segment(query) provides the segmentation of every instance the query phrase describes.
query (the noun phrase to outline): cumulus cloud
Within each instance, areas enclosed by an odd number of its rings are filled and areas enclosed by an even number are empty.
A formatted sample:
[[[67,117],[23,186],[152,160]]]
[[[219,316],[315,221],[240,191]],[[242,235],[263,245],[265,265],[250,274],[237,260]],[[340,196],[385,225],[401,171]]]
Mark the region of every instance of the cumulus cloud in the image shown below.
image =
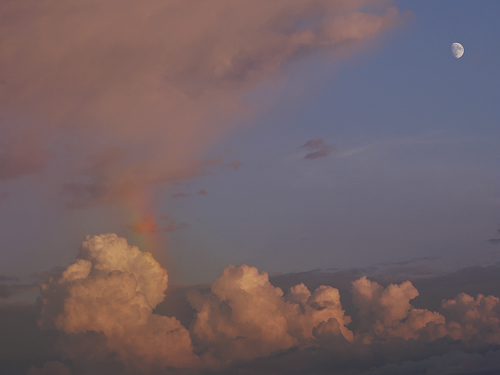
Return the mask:
[[[420,294],[410,281],[405,281],[399,285],[391,284],[385,288],[375,282],[370,281],[365,276],[352,283],[353,302],[358,307],[360,322],[359,329],[360,339],[365,343],[371,342],[392,337],[401,337],[405,339],[417,339],[424,335],[429,336],[432,340],[445,336],[444,330],[435,333],[435,326],[445,324],[445,318],[438,313],[423,309],[414,308],[409,302]]]
[[[392,337],[400,337],[406,339],[420,339],[426,341],[431,341],[447,336],[468,344],[489,343],[500,344],[500,335],[499,316],[500,311],[499,298],[480,294],[475,297],[461,293],[453,299],[442,301],[439,312],[416,308],[410,304],[410,300],[418,296],[418,291],[409,280],[398,285],[391,284],[385,288],[363,277],[353,282],[353,302],[359,309],[360,318],[359,337],[365,343],[371,342]]]
[[[259,273],[256,267],[243,266],[228,266],[219,278],[212,284],[210,294],[192,293],[188,298],[198,313],[191,329],[197,351],[223,361],[238,359],[247,359],[264,356],[296,346],[309,345],[318,337],[329,335],[340,338],[346,343],[353,339],[353,334],[344,326],[350,322],[350,318],[345,316],[340,303],[338,289],[326,286],[322,286],[312,293],[302,284],[293,287],[285,298],[282,289],[273,286],[269,281],[267,273]]]
[[[127,245],[127,241],[112,234],[86,238],[78,255],[76,262],[67,267],[58,277],[50,279],[41,289],[41,304],[42,308],[39,326],[43,329],[55,329],[70,334],[80,334],[88,332],[101,332],[106,337],[105,346],[109,351],[115,353],[123,361],[139,368],[154,365],[183,367],[194,362],[189,334],[177,319],[153,314],[152,310],[163,300],[168,280],[167,272],[155,261],[150,253],[142,252],[136,247]]]
[[[499,298],[492,296],[485,296],[479,293],[475,298],[464,293],[462,293],[453,299],[449,300],[443,300],[441,308],[441,312],[449,321],[453,322],[448,330],[449,335],[456,339],[460,339],[468,342],[475,341],[481,343],[495,343],[500,344],[500,309]]]
[[[302,283],[294,287],[286,294],[270,283],[266,273],[245,265],[227,267],[219,278],[213,283],[209,292],[192,291],[188,299],[197,313],[188,331],[176,318],[156,314],[152,311],[164,298],[168,279],[166,271],[147,253],[127,244],[126,240],[113,234],[85,238],[75,262],[41,286],[41,314],[39,325],[43,330],[54,329],[74,337],[93,332],[105,335],[94,345],[102,355],[103,346],[109,353],[115,353],[118,359],[138,369],[169,366],[182,367],[212,366],[231,362],[237,359],[252,359],[296,347],[305,347],[324,341],[346,344],[354,340],[352,332],[345,327],[351,321],[342,308],[338,290],[329,286],[321,286],[311,293]]]
[[[45,330],[55,330],[64,335],[64,355],[71,360],[117,361],[139,373],[154,373],[168,368],[195,374],[205,371],[229,373],[239,366],[258,366],[260,362],[279,367],[275,373],[294,373],[287,364],[283,368],[280,362],[302,357],[301,369],[309,373],[320,373],[333,364],[350,369],[350,374],[360,374],[377,364],[383,374],[387,369],[383,365],[395,358],[418,361],[433,354],[441,355],[452,349],[477,350],[489,345],[494,348],[500,346],[500,299],[494,296],[459,294],[450,299],[443,299],[437,311],[415,307],[411,302],[420,294],[411,281],[405,281],[384,286],[363,276],[353,281],[350,292],[355,320],[346,314],[338,288],[322,284],[312,290],[301,282],[284,291],[270,283],[268,274],[246,265],[227,267],[212,285],[187,289],[187,300],[193,310],[186,306],[181,309],[165,306],[154,310],[164,299],[167,289],[167,272],[147,253],[127,244],[126,240],[113,234],[85,238],[75,262],[52,276],[41,288],[39,327]],[[33,374],[46,373],[53,367],[65,372],[61,364],[51,363],[30,369]],[[161,315],[160,311],[182,312],[183,325],[174,315]],[[183,289],[176,288],[167,303],[173,303]]]
[[[2,41],[0,45],[1,99],[3,112],[9,119],[0,125],[5,138],[0,155],[0,179],[14,178],[43,170],[50,159],[57,161],[58,178],[73,207],[120,202],[152,184],[175,182],[206,174],[216,164],[229,165],[222,160],[205,160],[206,149],[229,131],[240,117],[251,118],[259,109],[244,106],[240,94],[256,86],[305,53],[320,50],[342,59],[352,50],[400,22],[402,18],[386,0],[349,1],[345,0],[294,0],[233,2],[229,0],[218,0],[186,2],[155,0],[136,2],[85,0],[54,1],[44,0],[7,0],[0,3]],[[16,142],[31,133],[32,142]],[[229,164],[236,170],[241,164],[235,161]],[[364,9],[378,9],[375,14]],[[38,134],[33,135],[34,123]]]

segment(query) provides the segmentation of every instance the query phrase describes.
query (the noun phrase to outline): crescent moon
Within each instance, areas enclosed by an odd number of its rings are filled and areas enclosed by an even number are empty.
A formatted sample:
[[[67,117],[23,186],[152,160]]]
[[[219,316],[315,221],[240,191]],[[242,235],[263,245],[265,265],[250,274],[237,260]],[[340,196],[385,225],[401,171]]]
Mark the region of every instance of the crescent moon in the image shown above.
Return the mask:
[[[463,56],[464,52],[464,48],[460,43],[456,42],[451,45],[451,50],[454,57],[458,59],[459,58]]]

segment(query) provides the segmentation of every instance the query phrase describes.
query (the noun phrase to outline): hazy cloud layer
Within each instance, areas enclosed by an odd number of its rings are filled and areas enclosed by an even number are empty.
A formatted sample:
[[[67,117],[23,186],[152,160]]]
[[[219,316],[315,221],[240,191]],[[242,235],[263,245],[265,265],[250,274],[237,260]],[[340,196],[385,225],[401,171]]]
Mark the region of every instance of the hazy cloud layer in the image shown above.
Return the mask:
[[[1,124],[3,137],[0,147],[0,179],[9,179],[41,171],[53,160],[71,206],[80,207],[94,204],[119,202],[132,196],[150,184],[183,180],[208,173],[216,165],[239,168],[239,161],[204,160],[205,149],[229,131],[237,118],[252,116],[256,108],[245,108],[238,95],[254,87],[294,59],[309,51],[323,50],[335,57],[344,57],[361,42],[367,41],[401,21],[398,11],[384,0],[317,0],[243,1],[217,0],[205,1],[149,0],[138,2],[83,0],[56,1],[8,0],[0,3],[0,78],[3,83],[0,87],[1,110],[5,117]],[[364,12],[365,6],[376,10],[380,13]]]

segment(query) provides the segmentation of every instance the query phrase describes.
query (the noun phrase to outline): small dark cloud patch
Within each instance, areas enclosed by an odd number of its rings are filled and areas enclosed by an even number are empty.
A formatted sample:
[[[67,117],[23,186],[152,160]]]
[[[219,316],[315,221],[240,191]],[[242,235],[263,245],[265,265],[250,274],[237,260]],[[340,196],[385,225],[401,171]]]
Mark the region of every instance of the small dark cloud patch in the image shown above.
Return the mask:
[[[311,139],[304,144],[301,148],[303,148],[309,151],[304,157],[304,159],[317,159],[317,158],[329,156],[333,150],[333,146],[329,144],[325,143],[324,139]]]
[[[201,188],[198,192],[199,195],[206,195],[208,194],[206,190],[202,189]]]

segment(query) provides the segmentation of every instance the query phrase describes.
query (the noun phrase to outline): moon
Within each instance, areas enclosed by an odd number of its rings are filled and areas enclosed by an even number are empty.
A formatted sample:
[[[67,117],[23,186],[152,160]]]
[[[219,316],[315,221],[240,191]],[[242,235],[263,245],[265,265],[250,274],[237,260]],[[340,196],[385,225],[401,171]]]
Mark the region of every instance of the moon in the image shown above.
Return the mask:
[[[456,42],[451,45],[451,50],[454,57],[458,59],[459,58],[463,56],[464,52],[464,48],[460,43]]]

